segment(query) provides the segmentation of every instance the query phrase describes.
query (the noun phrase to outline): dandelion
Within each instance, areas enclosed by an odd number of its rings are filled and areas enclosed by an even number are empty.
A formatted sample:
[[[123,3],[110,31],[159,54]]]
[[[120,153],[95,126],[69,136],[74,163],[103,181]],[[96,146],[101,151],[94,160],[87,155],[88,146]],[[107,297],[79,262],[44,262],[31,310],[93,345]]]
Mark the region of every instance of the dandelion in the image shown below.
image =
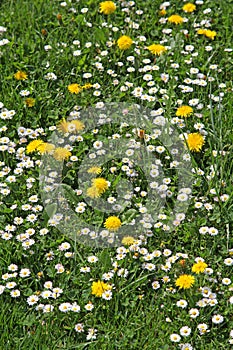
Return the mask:
[[[55,148],[55,146],[53,144],[44,142],[37,147],[37,151],[41,154],[52,154]]]
[[[94,295],[98,297],[102,297],[102,296],[104,292],[112,289],[112,286],[103,282],[99,280],[97,282],[93,282],[92,285],[91,290],[92,288],[92,295]]]
[[[204,138],[200,133],[191,133],[187,135],[187,137],[186,141],[189,149],[193,152],[200,152],[204,144],[205,143]]]
[[[166,15],[167,12],[166,12],[165,8],[163,8],[159,11],[159,15],[162,16]]]
[[[95,166],[92,167],[87,170],[88,173],[95,174],[100,174],[102,170],[101,167]]]
[[[92,88],[93,85],[89,83],[84,84],[86,85],[81,86],[82,89],[85,90]]]
[[[184,12],[186,12],[190,13],[196,10],[196,5],[192,3],[188,3],[184,5],[182,9],[183,9]]]
[[[111,231],[116,231],[120,228],[121,224],[122,224],[120,219],[118,217],[114,216],[111,216],[106,219],[104,224],[105,228]]]
[[[167,50],[163,45],[157,44],[153,44],[147,47],[147,48],[152,54],[160,56],[158,55],[160,55]]]
[[[183,17],[179,16],[181,15],[174,14],[176,15],[173,15],[168,18],[168,22],[176,24],[180,24],[183,23],[184,20]]]
[[[179,116],[183,117],[187,117],[191,115],[189,114],[192,114],[193,110],[193,108],[189,106],[185,105],[183,105],[179,107],[176,112],[176,116],[181,117]]]
[[[60,120],[57,126],[57,128],[60,132],[67,133],[68,133],[68,130],[69,122],[66,121],[64,117],[62,120]]]
[[[89,196],[91,198],[96,198],[100,197],[101,194],[100,193],[96,187],[92,186],[88,188],[86,194],[87,192],[87,196]]]
[[[100,194],[104,193],[108,188],[108,183],[106,179],[102,178],[96,178],[92,180],[92,185],[99,193]]]
[[[130,48],[133,42],[131,38],[128,36],[124,35],[122,36],[117,40],[117,44],[120,50],[126,50]]]
[[[192,272],[196,273],[197,274],[204,272],[205,270],[208,266],[205,262],[201,261],[197,263],[192,266]]]
[[[116,9],[116,6],[114,2],[110,1],[103,1],[105,2],[101,2],[99,6],[100,6],[100,12],[106,15],[112,14]]]
[[[53,154],[53,156],[56,160],[61,161],[66,160],[72,155],[71,152],[66,149],[66,148],[59,147],[57,148],[56,148]]]
[[[181,275],[176,281],[176,286],[177,286],[181,289],[188,289],[192,287],[195,281],[195,278],[194,277],[190,275],[184,274],[185,275]]]
[[[26,98],[25,101],[26,106],[29,107],[33,107],[35,104],[35,99],[33,98]]]
[[[26,80],[28,77],[27,73],[23,71],[18,71],[14,74],[14,78],[17,80]]]
[[[200,35],[204,35],[208,38],[212,39],[213,40],[217,34],[215,31],[213,31],[205,29],[200,29],[196,32]]]
[[[204,35],[208,38],[212,39],[213,41],[214,39],[217,34],[215,31],[207,30],[206,30]]]
[[[123,236],[122,243],[123,244],[127,246],[129,246],[135,243],[135,239],[131,236],[125,236],[124,238]]]
[[[77,132],[82,131],[85,127],[84,123],[79,120],[74,120],[70,122],[70,125],[74,125],[76,133]]]
[[[68,89],[70,93],[74,94],[78,94],[82,91],[82,87],[78,84],[75,83],[73,84],[68,85]]]
[[[27,154],[31,153],[37,150],[40,145],[43,144],[43,141],[39,139],[37,139],[32,141],[27,145],[26,152]]]

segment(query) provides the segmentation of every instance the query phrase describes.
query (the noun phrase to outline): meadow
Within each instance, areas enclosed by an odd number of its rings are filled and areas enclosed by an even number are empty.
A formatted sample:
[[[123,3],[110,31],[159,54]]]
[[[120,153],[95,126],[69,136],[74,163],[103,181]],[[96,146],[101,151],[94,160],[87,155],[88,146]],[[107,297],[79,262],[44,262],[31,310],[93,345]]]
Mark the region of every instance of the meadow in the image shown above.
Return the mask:
[[[0,350],[45,350],[72,349],[212,350],[233,348],[233,180],[233,73],[233,0],[194,0],[190,1],[174,0],[164,2],[157,0],[133,1],[59,0],[2,0],[0,4],[0,299]]]

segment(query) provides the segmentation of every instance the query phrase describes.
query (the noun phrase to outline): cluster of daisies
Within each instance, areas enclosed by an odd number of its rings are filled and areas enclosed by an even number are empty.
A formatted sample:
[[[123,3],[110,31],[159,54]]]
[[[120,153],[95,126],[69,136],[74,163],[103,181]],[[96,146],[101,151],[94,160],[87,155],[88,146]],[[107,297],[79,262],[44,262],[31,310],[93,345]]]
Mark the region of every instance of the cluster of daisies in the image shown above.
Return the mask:
[[[146,297],[146,293],[152,293],[162,301],[161,309],[166,309],[166,303],[174,308],[172,316],[165,313],[170,342],[179,344],[179,348],[185,350],[194,348],[196,334],[202,338],[214,332],[221,323],[227,329],[233,302],[231,271],[233,264],[233,251],[229,247],[229,228],[211,220],[212,213],[220,206],[227,204],[230,194],[224,178],[217,189],[215,183],[218,170],[214,163],[202,169],[197,162],[207,152],[211,152],[213,159],[225,158],[227,152],[209,148],[209,134],[213,131],[208,119],[210,112],[218,113],[223,99],[229,88],[225,82],[220,82],[217,76],[221,76],[222,68],[214,62],[215,41],[219,39],[214,27],[214,22],[208,16],[213,11],[209,8],[202,9],[204,1],[198,0],[193,3],[185,2],[175,13],[171,2],[162,2],[156,15],[159,32],[154,41],[147,35],[143,17],[147,9],[139,9],[134,1],[104,1],[95,6],[104,36],[104,40],[83,43],[81,38],[72,38],[72,43],[46,43],[43,54],[48,55],[41,79],[52,85],[63,79],[60,72],[52,71],[49,60],[52,54],[56,54],[58,59],[64,55],[77,65],[77,60],[88,54],[90,61],[87,71],[82,71],[76,82],[72,73],[66,86],[58,87],[71,103],[68,117],[39,128],[18,126],[16,136],[11,132],[19,111],[10,109],[0,101],[0,152],[3,156],[0,166],[0,197],[3,213],[0,217],[0,234],[2,247],[7,251],[17,251],[17,258],[2,268],[0,291],[3,298],[22,299],[27,305],[42,314],[55,312],[73,315],[73,329],[88,340],[97,339],[97,330],[93,322],[93,329],[85,324],[86,315],[94,319],[96,306],[105,303],[110,306],[119,292],[119,286],[127,287],[128,277],[145,275],[144,282],[150,285],[149,292],[144,285],[136,292],[141,303]],[[182,235],[182,224],[189,225],[198,216],[207,218],[195,227],[195,238],[213,243],[220,237],[227,237],[227,250],[224,255],[209,261],[202,256],[194,257],[189,253],[171,251],[167,248],[151,248],[160,236],[167,237],[173,227]],[[147,105],[149,111],[147,117],[153,127],[148,131],[146,125],[130,125],[128,109],[121,110],[121,123],[110,129],[111,117],[107,112],[105,100],[110,94],[104,90],[106,85],[119,98]],[[111,264],[103,270],[98,254],[85,256],[80,262],[72,240],[51,242],[59,233],[59,228],[68,222],[68,231],[75,229],[77,242],[80,237],[89,238],[89,242],[106,242],[114,246],[109,253]],[[11,76],[17,84],[15,90],[23,100],[23,108],[32,113],[40,101],[30,95],[34,92],[30,87],[31,75],[29,69],[20,69]],[[61,2],[61,13],[56,17],[61,26],[68,15],[82,13],[84,29],[95,28],[96,23],[89,22],[89,7],[78,9],[69,2]],[[194,194],[190,184],[175,190],[181,159],[185,167],[193,159],[197,160],[190,168],[193,179]],[[181,155],[178,143],[169,149],[160,142],[166,121],[170,124],[170,137],[179,129],[179,141],[185,151]],[[73,279],[74,266],[78,266],[80,288],[89,288],[88,296],[69,298],[67,290],[78,285]],[[52,205],[61,179],[74,191],[68,203],[61,195],[56,208]],[[82,118],[82,97],[86,102],[87,95],[95,108],[95,117]],[[111,146],[118,143],[120,158],[101,163]],[[92,204],[105,200],[109,212],[102,214],[92,208]],[[46,160],[49,166],[43,178],[45,182],[42,191],[39,187],[40,170]],[[155,193],[161,209],[154,220],[153,212],[158,209],[151,201],[150,193]],[[121,179],[127,180],[127,186],[120,189],[123,200],[119,205],[117,188]],[[86,163],[82,169],[84,176],[80,186],[76,178],[84,158]],[[207,192],[201,195],[198,187],[208,179],[209,187]],[[69,225],[70,205],[79,225]],[[10,41],[4,37],[0,42],[2,56]],[[30,262],[37,258],[37,253],[42,262],[42,267],[32,266]],[[147,176],[141,174],[140,165],[142,166],[146,164]],[[6,35],[7,28],[0,26],[0,36]],[[140,223],[140,234],[134,234],[136,223]],[[233,344],[233,330],[229,330],[229,343]],[[175,197],[178,209],[173,212],[172,202]],[[50,209],[50,218],[44,214],[46,204]],[[118,25],[118,14],[123,16],[123,25]],[[41,36],[48,37],[47,29],[41,29]],[[39,191],[44,192],[45,200],[40,199]],[[49,136],[56,131],[56,140]],[[88,225],[96,219],[96,226]],[[231,53],[232,49],[226,48],[224,52]],[[198,15],[204,19],[197,22]],[[211,85],[211,94],[206,93]],[[144,151],[148,158],[143,159]]]

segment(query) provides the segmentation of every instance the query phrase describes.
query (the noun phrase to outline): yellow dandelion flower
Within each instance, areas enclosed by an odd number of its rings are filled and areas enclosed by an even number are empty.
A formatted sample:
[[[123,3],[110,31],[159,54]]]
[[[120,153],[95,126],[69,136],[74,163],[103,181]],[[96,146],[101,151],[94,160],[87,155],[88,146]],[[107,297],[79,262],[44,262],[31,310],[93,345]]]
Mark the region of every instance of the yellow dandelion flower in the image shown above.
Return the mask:
[[[59,147],[54,150],[53,156],[56,160],[61,161],[66,160],[72,155],[70,151],[65,148]]]
[[[97,282],[93,282],[91,287],[92,291],[92,295],[95,295],[97,297],[102,297],[102,295],[105,291],[113,289],[112,288],[112,286],[103,282],[99,280]]]
[[[101,194],[96,187],[92,186],[88,188],[87,191],[87,196],[89,196],[91,198],[96,198],[100,197]]]
[[[96,188],[99,192],[101,194],[106,191],[108,187],[108,183],[106,179],[99,177],[101,178],[98,178],[92,179],[92,186]]]
[[[35,140],[34,140],[30,142],[27,146],[26,151],[27,154],[31,153],[37,150],[38,146],[39,146],[44,143],[43,142],[43,141],[39,139]]]
[[[91,83],[87,83],[84,85],[80,87],[83,89],[83,90],[92,88],[92,84]]]
[[[102,170],[101,167],[95,166],[92,167],[87,170],[88,173],[95,174],[100,174]]]
[[[123,236],[122,243],[124,245],[129,246],[135,243],[136,242],[134,238],[131,236],[125,236],[124,238]]]
[[[176,112],[176,116],[186,117],[190,116],[191,113],[192,115],[193,109],[193,108],[189,106],[185,105],[183,105],[179,107]]]
[[[26,80],[28,77],[27,73],[23,71],[18,71],[14,74],[14,78],[17,80]]]
[[[201,35],[205,35],[206,31],[206,29],[200,29],[196,32]]]
[[[196,32],[201,35],[205,35],[206,37],[212,39],[213,41],[216,35],[217,35],[216,31],[213,31],[205,29],[200,29]]]
[[[44,143],[40,144],[37,148],[38,152],[41,154],[52,154],[55,148],[55,146],[53,144],[49,143]]]
[[[163,45],[157,44],[153,44],[147,47],[147,48],[152,54],[160,56],[158,55],[160,55],[167,50]]]
[[[215,31],[207,30],[206,29],[205,34],[206,37],[211,39],[214,40],[214,39],[217,34]]]
[[[70,123],[70,124],[75,126],[75,131],[77,132],[82,131],[85,127],[84,123],[79,120],[72,120]]]
[[[115,216],[111,216],[106,219],[104,224],[105,228],[109,230],[110,231],[116,231],[120,228],[122,223],[121,224],[121,220],[117,217]]]
[[[197,263],[192,266],[192,272],[197,273],[195,274],[203,273],[208,266],[205,262],[201,261]]]
[[[61,119],[57,125],[57,128],[59,131],[64,133],[68,133],[68,130],[69,122],[66,121],[64,117],[62,120]]]
[[[204,138],[200,133],[189,133],[186,140],[189,149],[193,152],[200,152],[204,144],[205,143]]]
[[[196,5],[192,3],[188,3],[184,5],[182,9],[183,9],[184,12],[186,12],[190,13],[196,10]]]
[[[180,24],[183,23],[184,20],[183,17],[179,16],[181,15],[174,14],[176,15],[173,15],[168,18],[168,22],[176,24]]]
[[[131,38],[128,36],[124,35],[122,36],[117,40],[117,44],[120,50],[126,50],[130,48],[133,42]]]
[[[100,12],[106,15],[112,14],[116,9],[116,6],[114,2],[110,1],[103,1],[105,2],[101,2],[99,6],[100,6]]]
[[[73,84],[68,85],[68,88],[69,92],[74,93],[72,94],[77,94],[81,92],[82,91],[82,87],[78,84],[75,83]]]
[[[33,107],[35,104],[35,99],[33,98],[29,98],[31,97],[25,99],[25,103],[27,107]]]
[[[166,15],[167,12],[166,12],[165,8],[163,8],[159,11],[159,15],[162,16]]]
[[[181,275],[177,280],[176,278],[176,283],[175,283],[177,287],[179,287],[181,289],[188,289],[192,287],[195,282],[195,278],[191,275],[183,274],[185,275]]]

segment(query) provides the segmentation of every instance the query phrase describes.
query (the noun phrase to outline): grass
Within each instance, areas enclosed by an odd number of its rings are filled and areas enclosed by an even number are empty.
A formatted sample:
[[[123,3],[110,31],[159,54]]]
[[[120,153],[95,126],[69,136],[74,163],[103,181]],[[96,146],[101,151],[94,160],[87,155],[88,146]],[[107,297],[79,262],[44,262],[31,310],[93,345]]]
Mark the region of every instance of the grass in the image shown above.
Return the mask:
[[[198,350],[231,349],[233,324],[232,313],[232,260],[233,186],[232,181],[233,103],[232,68],[233,58],[232,1],[207,1],[203,4],[197,4],[194,13],[183,13],[184,1],[171,1],[164,16],[159,13],[161,2],[157,0],[137,1],[134,5],[116,0],[117,10],[109,16],[99,13],[99,3],[93,0],[67,1],[66,7],[59,1],[26,0],[4,1],[0,5],[1,25],[7,29],[0,36],[0,40],[6,38],[10,42],[0,47],[0,69],[1,79],[0,94],[1,110],[0,129],[1,165],[0,199],[1,203],[0,230],[1,311],[0,320],[3,330],[0,335],[1,348],[5,350],[102,349],[138,349],[153,350],[194,349]],[[43,156],[38,152],[27,153],[28,146],[34,138],[48,142],[55,126],[64,118],[69,120],[73,115],[85,121],[85,130],[77,132],[83,139],[73,144],[71,152],[77,159],[67,159],[63,167],[50,156],[48,166],[62,170],[63,183],[77,192],[69,193],[66,201],[73,209],[83,207],[83,202],[87,203],[77,222],[65,221],[66,209],[60,201],[55,205],[57,191],[47,194],[50,203],[45,203],[39,181],[41,173],[39,165]],[[147,141],[145,136],[162,129],[153,120],[161,113],[179,135],[199,132],[206,137],[200,152],[188,152],[193,169],[190,187],[189,205],[180,224],[169,231],[165,225],[170,225],[174,204],[183,214],[184,204],[173,199],[178,195],[179,168],[171,165],[171,148],[179,148],[179,143],[174,143],[175,131],[171,137],[171,147],[167,144],[164,152],[160,153],[154,150],[162,144],[160,137]],[[167,197],[163,204],[157,227],[144,225],[139,237],[133,219],[143,218],[148,221],[143,213],[144,207],[153,216],[156,205],[146,199],[152,191],[151,183],[158,180],[149,176],[150,154],[161,164],[159,181],[169,178]],[[84,237],[84,243],[73,233],[89,225],[97,232],[104,229],[104,222],[111,215],[119,216],[124,234],[116,246],[103,247],[97,240]],[[93,177],[103,177],[112,184],[100,193],[96,200],[85,195]],[[142,115],[120,114],[121,108],[138,103],[145,112],[163,110],[142,122]],[[93,282],[102,280],[112,288],[109,301],[92,293]],[[195,276],[195,285],[185,289],[176,287],[176,279],[183,274]],[[98,105],[102,101],[108,106],[102,113],[110,114],[112,124],[98,124]],[[192,115],[180,121],[175,120],[177,107],[189,104],[193,109]],[[117,47],[117,39],[124,34],[130,36],[135,43],[125,52]],[[93,143],[102,141],[107,154],[112,144],[116,145],[114,157],[99,156],[97,147]],[[100,175],[87,173],[79,183],[83,164],[101,166]],[[154,56],[145,48],[154,43],[167,46],[167,51],[160,56]],[[204,28],[204,19],[208,22],[206,28],[218,32],[214,40],[197,34],[197,28]],[[170,24],[164,19],[176,13],[189,19],[181,25]],[[120,198],[119,189],[127,206],[117,214],[113,209],[111,202]],[[203,259],[209,268],[197,274],[192,271],[193,265]],[[73,82],[85,87],[77,95],[69,92],[67,88]],[[60,224],[53,225],[51,219],[63,209],[63,218]],[[214,305],[202,305],[205,288],[209,288],[208,303],[214,300]],[[80,312],[61,310],[65,302],[71,307],[80,306]],[[17,80],[14,75],[18,71],[25,71],[28,76],[26,80]],[[123,236],[131,236],[137,241],[128,245],[121,242]],[[180,329],[185,326],[190,328],[191,334],[185,338]],[[5,111],[15,110],[13,118],[4,119]],[[191,318],[189,312],[194,308],[199,310],[199,316]],[[218,324],[213,322],[214,315],[221,315],[224,320]],[[184,309],[176,305],[181,300],[186,300],[188,304]],[[34,98],[35,105],[31,107],[26,104],[28,97]],[[32,296],[38,296],[38,301],[29,305],[28,299]],[[85,331],[78,333],[74,326],[81,323]],[[55,74],[57,79],[51,80],[44,78],[49,73]],[[60,295],[52,294],[52,288],[61,288]],[[180,85],[192,87],[192,91],[186,93]],[[129,140],[138,143],[138,149],[128,145]],[[200,234],[202,227],[209,227],[209,233]],[[117,103],[117,111],[108,107],[112,102]],[[19,272],[28,269],[30,273],[26,278]],[[208,330],[202,334],[199,329],[203,323]],[[117,133],[120,141],[113,142],[111,137]],[[151,153],[143,147],[149,144],[154,149]],[[59,137],[68,142],[68,137],[60,132]],[[34,161],[33,165],[25,166],[24,160]],[[180,340],[175,342],[172,334],[180,335]],[[51,289],[51,295],[47,298],[42,294]],[[196,67],[200,75],[189,71]],[[19,291],[20,295],[14,296],[11,291]],[[110,272],[110,280],[102,277]],[[98,158],[88,158],[90,152]],[[21,238],[26,231],[30,237]],[[14,172],[22,166],[22,173]],[[97,336],[90,335],[93,328]],[[84,73],[92,73],[88,79]],[[93,85],[85,89],[87,82]],[[143,89],[143,93],[137,95],[138,90]],[[22,206],[30,204],[26,211]],[[110,210],[106,210],[107,199]]]

